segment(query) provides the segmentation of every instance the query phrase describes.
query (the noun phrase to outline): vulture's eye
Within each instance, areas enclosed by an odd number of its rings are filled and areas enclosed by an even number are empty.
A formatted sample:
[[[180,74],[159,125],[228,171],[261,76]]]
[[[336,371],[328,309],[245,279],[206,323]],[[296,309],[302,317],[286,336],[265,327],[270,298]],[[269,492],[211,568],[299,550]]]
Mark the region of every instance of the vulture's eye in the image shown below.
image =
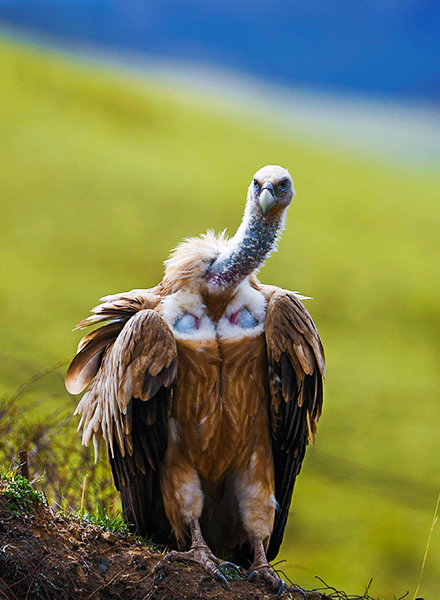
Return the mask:
[[[278,188],[281,191],[286,191],[289,187],[289,181],[288,179],[284,179],[279,183]]]
[[[257,192],[259,191],[260,187],[260,186],[257,180],[255,178],[253,181],[254,190]]]

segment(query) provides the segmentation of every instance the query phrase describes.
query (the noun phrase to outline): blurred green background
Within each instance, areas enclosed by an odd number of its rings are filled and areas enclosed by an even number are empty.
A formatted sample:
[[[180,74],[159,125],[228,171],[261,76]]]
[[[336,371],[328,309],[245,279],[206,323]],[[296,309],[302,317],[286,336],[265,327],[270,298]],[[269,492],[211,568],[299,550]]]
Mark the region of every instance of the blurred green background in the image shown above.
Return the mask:
[[[440,288],[440,177],[434,171],[376,160],[372,155],[317,144],[315,137],[270,125],[248,112],[246,119],[220,100],[213,108],[204,96],[150,79],[93,65],[4,39],[0,43],[0,232],[0,313],[2,337],[0,372],[1,393],[10,395],[22,382],[40,370],[74,354],[80,335],[70,330],[103,295],[156,284],[162,277],[164,258],[181,239],[210,229],[234,231],[241,219],[247,187],[254,172],[265,164],[281,164],[292,172],[297,192],[279,249],[260,272],[260,279],[314,297],[307,304],[323,337],[328,363],[324,410],[315,446],[310,448],[297,483],[280,566],[294,581],[308,588],[321,586],[315,576],[348,593],[361,593],[373,577],[370,594],[391,599],[415,590],[440,485],[439,414]],[[20,401],[42,403],[38,410],[50,411],[69,401],[63,389],[62,369],[39,381]],[[440,596],[440,529],[434,531],[420,593],[432,600]]]

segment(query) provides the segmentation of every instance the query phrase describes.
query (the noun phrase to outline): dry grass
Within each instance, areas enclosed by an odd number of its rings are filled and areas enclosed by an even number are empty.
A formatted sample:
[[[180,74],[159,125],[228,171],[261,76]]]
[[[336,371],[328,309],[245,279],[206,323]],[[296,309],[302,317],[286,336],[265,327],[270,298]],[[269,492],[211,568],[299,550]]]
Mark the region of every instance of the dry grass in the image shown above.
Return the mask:
[[[38,480],[38,486],[45,494],[50,505],[68,512],[81,509],[91,513],[97,504],[107,507],[113,507],[116,512],[119,507],[119,499],[113,484],[106,456],[103,452],[95,465],[92,450],[82,446],[79,436],[76,430],[77,420],[72,414],[77,400],[73,398],[48,416],[40,416],[35,410],[33,405],[25,405],[18,400],[36,381],[57,369],[61,365],[57,364],[33,377],[19,388],[14,395],[0,399],[0,465],[6,467],[19,463],[18,454],[23,451],[27,452],[31,480]],[[87,476],[87,486],[83,485]]]
[[[422,563],[420,575],[417,587],[414,593],[413,600],[417,600],[417,596],[420,588],[423,576],[427,558],[431,541],[433,530],[437,522],[438,518],[438,514],[440,502],[440,492],[439,492],[432,522],[428,538]]]
[[[371,579],[364,592],[361,596],[357,595],[348,594],[329,585],[323,580],[318,577],[316,578],[322,583],[322,587],[317,588],[313,590],[321,594],[325,599],[338,600],[379,600],[379,598],[371,596],[369,592],[372,584],[373,580]],[[394,597],[397,600],[402,600],[408,596],[409,592],[408,592],[398,598]]]

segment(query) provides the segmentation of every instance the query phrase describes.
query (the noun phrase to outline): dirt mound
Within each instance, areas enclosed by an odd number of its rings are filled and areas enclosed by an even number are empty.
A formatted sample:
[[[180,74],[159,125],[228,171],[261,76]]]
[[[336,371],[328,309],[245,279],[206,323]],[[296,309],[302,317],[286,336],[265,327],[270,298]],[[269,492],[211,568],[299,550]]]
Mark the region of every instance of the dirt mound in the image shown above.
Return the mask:
[[[209,578],[199,566],[189,561],[168,564],[155,573],[155,567],[163,558],[163,553],[148,547],[129,536],[117,535],[93,526],[84,521],[63,516],[44,505],[35,503],[32,512],[13,513],[6,508],[5,500],[0,494],[0,598],[10,600],[31,600],[35,599],[56,600],[210,600],[218,599],[233,600],[273,600],[281,598],[270,591],[265,585],[231,580],[228,590]],[[313,592],[290,591],[281,597],[305,600],[324,600],[331,597]]]

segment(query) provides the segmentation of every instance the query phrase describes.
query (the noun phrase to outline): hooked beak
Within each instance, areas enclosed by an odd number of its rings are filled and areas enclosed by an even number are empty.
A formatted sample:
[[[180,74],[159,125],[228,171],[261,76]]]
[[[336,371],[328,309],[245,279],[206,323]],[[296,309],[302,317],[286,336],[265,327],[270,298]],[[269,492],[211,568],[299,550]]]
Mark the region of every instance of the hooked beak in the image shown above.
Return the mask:
[[[273,205],[275,201],[274,194],[274,188],[270,182],[266,182],[263,186],[260,194],[259,203],[261,212],[263,217],[267,214]]]

